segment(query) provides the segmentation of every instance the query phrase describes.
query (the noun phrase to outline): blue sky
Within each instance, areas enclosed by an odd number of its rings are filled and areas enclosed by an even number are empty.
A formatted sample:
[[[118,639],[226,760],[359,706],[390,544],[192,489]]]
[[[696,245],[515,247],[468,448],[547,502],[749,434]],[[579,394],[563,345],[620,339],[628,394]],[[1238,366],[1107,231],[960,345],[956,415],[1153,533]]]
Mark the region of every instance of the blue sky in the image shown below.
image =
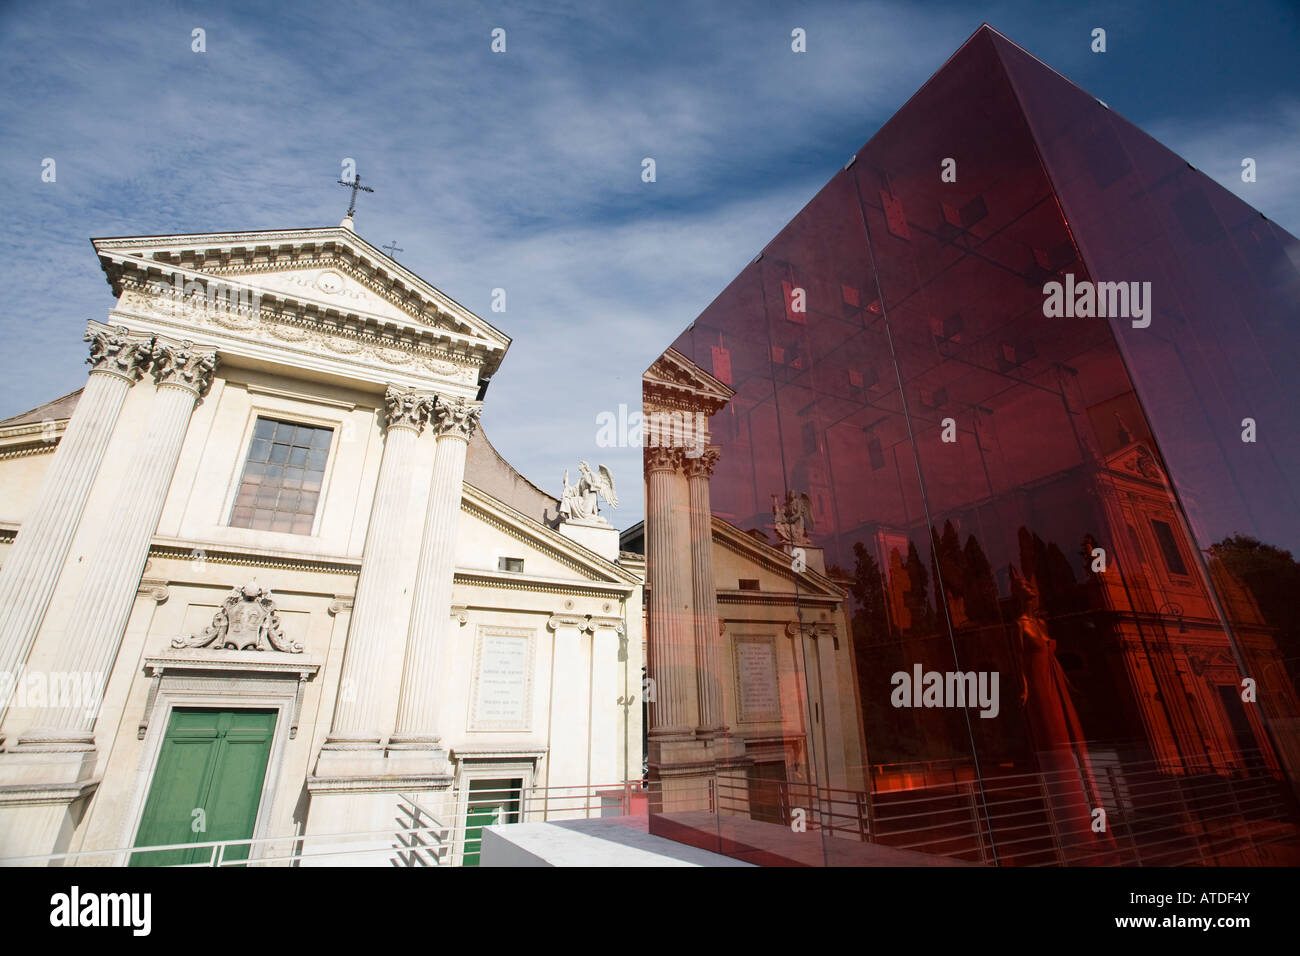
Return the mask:
[[[343,157],[353,157],[376,194],[361,197],[356,230],[377,246],[397,240],[401,262],[512,336],[515,341],[489,392],[483,423],[494,443],[527,476],[553,493],[579,458],[609,464],[618,480],[622,507],[610,517],[622,528],[641,517],[640,452],[596,448],[596,413],[639,404],[639,373],[979,25],[985,20],[1296,234],[1300,227],[1300,4],[1198,2],[814,3],[377,3],[0,4],[0,168],[6,188],[0,308],[0,418],[77,389],[85,380],[83,325],[113,305],[88,237],[337,225],[348,194],[335,184]],[[1258,183],[1240,182],[1241,157],[1257,158]],[[1090,52],[1090,30],[1107,29],[1108,52]],[[507,313],[490,312],[491,289],[507,289]],[[791,53],[790,31],[806,29],[808,53]],[[657,183],[641,182],[641,159],[656,159]],[[506,29],[507,53],[490,52],[490,32]],[[40,181],[45,156],[57,159],[57,183]],[[207,53],[191,52],[193,28],[206,30]]]

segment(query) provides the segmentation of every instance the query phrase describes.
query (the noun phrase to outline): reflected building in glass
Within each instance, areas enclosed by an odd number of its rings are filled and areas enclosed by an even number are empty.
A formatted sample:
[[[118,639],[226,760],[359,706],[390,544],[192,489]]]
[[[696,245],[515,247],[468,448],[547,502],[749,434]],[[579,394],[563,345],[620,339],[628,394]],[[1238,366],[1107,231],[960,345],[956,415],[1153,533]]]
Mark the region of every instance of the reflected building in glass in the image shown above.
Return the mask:
[[[761,863],[1077,865],[1291,864],[1300,861],[1296,787],[1300,766],[1300,563],[1300,404],[1288,379],[1300,365],[1300,246],[1296,239],[997,32],[982,26],[669,347],[643,376],[646,518],[623,542],[646,554],[651,831]]]

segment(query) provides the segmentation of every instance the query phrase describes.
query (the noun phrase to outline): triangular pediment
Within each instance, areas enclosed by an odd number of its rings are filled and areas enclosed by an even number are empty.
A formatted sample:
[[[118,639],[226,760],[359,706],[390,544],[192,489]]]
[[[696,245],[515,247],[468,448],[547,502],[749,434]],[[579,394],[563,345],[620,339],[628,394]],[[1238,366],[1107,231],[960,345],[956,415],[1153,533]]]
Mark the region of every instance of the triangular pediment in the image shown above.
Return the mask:
[[[1105,458],[1107,469],[1133,479],[1160,484],[1167,485],[1167,477],[1161,462],[1144,442],[1136,442],[1109,454]]]
[[[675,408],[683,408],[712,415],[725,406],[735,393],[732,389],[671,347],[659,357],[643,375],[643,402],[650,406],[660,405]]]
[[[355,272],[350,262],[340,259],[327,259],[279,271],[261,273],[254,276],[242,276],[236,271],[229,271],[218,268],[202,271],[218,277],[228,275],[242,279],[259,288],[289,297],[312,301],[326,307],[342,307],[356,309],[373,316],[428,325],[431,320],[408,301],[393,302]],[[469,325],[462,325],[461,331],[470,331]]]
[[[526,550],[524,579],[532,578],[553,581],[568,580],[574,583],[604,584],[619,588],[628,588],[641,583],[639,578],[626,569],[602,557],[575,541],[514,509],[480,489],[465,483],[461,507],[464,513],[488,526],[496,537],[512,541]],[[496,575],[488,561],[479,562],[483,567],[462,567],[459,554],[457,573],[478,571],[487,575]]]
[[[732,576],[757,578],[768,583],[767,590],[797,591],[806,596],[839,600],[845,597],[843,589],[827,576],[809,568],[799,573],[793,570],[791,558],[785,551],[768,543],[764,537],[753,532],[744,531],[715,514],[712,518],[712,535],[715,548],[722,548],[734,555],[740,566],[747,569],[746,573]],[[620,537],[621,545],[632,549],[641,556],[645,541],[645,522],[641,521],[625,530]],[[715,553],[715,576],[720,563]],[[727,583],[720,579],[714,583],[720,585]]]
[[[399,343],[427,344],[478,357],[489,377],[511,341],[508,336],[343,226],[312,229],[92,239],[115,296],[131,290],[177,289],[195,283],[205,288],[217,281],[233,296],[257,297],[262,309],[278,314],[308,315],[327,325],[368,330]]]
[[[786,591],[802,593],[805,597],[844,598],[844,591],[829,578],[809,567],[801,571],[793,570],[791,558],[786,552],[761,540],[753,534],[745,532],[716,515],[712,519],[712,532],[715,545],[726,549],[738,558],[741,566],[752,569],[753,574],[745,573],[739,577],[752,577],[781,585]],[[775,590],[775,587],[766,587],[762,590]]]

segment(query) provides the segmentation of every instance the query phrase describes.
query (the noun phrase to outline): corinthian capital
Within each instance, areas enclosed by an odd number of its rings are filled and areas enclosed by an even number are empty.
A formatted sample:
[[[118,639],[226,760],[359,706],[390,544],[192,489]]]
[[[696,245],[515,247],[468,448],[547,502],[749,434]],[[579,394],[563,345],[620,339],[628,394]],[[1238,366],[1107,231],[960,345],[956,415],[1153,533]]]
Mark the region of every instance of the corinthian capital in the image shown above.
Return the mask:
[[[390,386],[385,393],[385,403],[388,429],[400,427],[413,429],[418,435],[429,420],[433,410],[434,404],[432,395],[420,393],[410,389],[402,389]]]
[[[683,457],[679,449],[661,446],[653,446],[646,449],[644,455],[646,474],[661,471],[676,471],[681,465]]]
[[[177,345],[155,342],[152,353],[153,375],[158,386],[176,386],[192,391],[197,396],[202,397],[211,385],[216,364],[216,354],[214,350],[195,349],[192,342],[185,341]]]
[[[133,383],[139,380],[147,368],[151,357],[150,342],[146,340],[131,340],[127,327],[118,327],[110,331],[106,330],[87,331],[84,339],[90,343],[90,352],[87,363],[92,365],[92,372],[106,372],[120,376]]]
[[[699,456],[693,457],[688,453],[684,454],[682,460],[683,470],[688,478],[702,477],[706,479],[711,478],[715,468],[720,458],[720,449],[715,446],[707,446]]]
[[[468,442],[477,427],[482,407],[481,403],[468,401],[459,398],[453,400],[439,399],[433,407],[431,419],[431,427],[436,437],[452,436],[461,438]]]

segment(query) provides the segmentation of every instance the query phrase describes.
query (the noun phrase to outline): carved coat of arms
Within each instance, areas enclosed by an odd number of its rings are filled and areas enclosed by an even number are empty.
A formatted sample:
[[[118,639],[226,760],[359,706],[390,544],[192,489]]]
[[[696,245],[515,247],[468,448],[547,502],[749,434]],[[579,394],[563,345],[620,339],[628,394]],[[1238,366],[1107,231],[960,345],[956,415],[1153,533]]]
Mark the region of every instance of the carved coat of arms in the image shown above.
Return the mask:
[[[274,650],[291,653],[303,653],[303,647],[284,636],[270,590],[253,581],[241,588],[236,586],[224,600],[214,617],[211,625],[189,639],[177,638],[172,641],[172,647],[209,647],[213,649],[258,650]]]

